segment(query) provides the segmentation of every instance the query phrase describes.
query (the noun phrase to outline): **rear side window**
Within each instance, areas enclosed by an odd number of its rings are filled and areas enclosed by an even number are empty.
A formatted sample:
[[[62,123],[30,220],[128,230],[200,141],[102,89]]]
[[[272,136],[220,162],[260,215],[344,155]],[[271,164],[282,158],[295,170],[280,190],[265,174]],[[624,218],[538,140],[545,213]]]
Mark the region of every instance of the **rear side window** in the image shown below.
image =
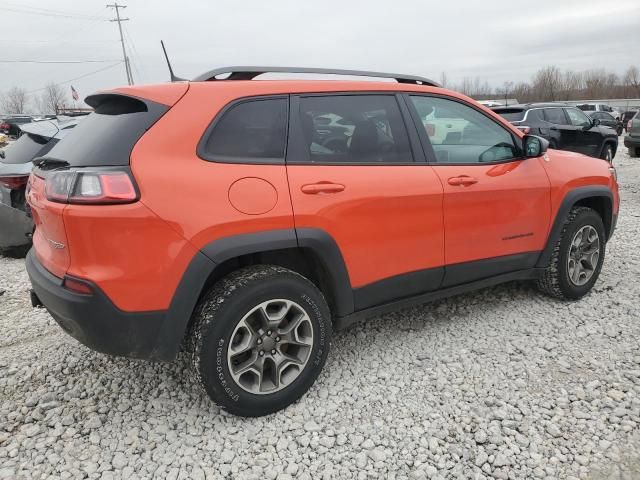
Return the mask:
[[[564,125],[568,124],[566,117],[562,108],[544,108],[544,119],[548,122],[559,125]]]
[[[7,164],[21,164],[30,162],[35,157],[43,154],[51,148],[57,142],[40,136],[31,134],[23,134],[15,143],[7,147],[3,150],[4,154],[4,159],[0,154],[0,162]]]
[[[332,95],[304,97],[300,98],[299,120],[303,136],[305,158],[292,158],[293,162],[304,161],[313,163],[378,164],[411,163],[413,159],[404,122],[395,95]]]
[[[494,109],[495,112],[510,122],[523,120],[525,115],[526,110],[522,109]]]
[[[284,98],[273,98],[271,99],[258,99],[235,104],[222,113],[221,117],[214,123],[199,150],[200,155],[207,160],[227,162],[264,161],[262,162],[284,161],[287,125],[288,107],[288,100]]]
[[[100,94],[87,97],[87,103],[94,107],[95,111],[84,119],[50,151],[46,157],[67,162],[73,167],[96,166],[121,166],[129,164],[132,149],[145,132],[167,111],[169,107],[153,102],[115,94]]]

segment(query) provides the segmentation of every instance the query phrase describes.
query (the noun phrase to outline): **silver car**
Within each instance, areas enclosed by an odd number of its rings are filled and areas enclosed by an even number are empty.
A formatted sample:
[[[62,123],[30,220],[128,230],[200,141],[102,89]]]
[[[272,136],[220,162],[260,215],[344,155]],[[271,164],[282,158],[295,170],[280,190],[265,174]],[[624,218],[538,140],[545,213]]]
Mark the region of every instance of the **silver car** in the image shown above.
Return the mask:
[[[32,159],[45,154],[78,123],[82,117],[61,119],[43,121],[26,124],[21,126],[22,134],[19,139],[11,143],[0,152],[0,254],[11,256],[24,256],[30,247],[33,225],[25,198],[26,185],[33,166]]]

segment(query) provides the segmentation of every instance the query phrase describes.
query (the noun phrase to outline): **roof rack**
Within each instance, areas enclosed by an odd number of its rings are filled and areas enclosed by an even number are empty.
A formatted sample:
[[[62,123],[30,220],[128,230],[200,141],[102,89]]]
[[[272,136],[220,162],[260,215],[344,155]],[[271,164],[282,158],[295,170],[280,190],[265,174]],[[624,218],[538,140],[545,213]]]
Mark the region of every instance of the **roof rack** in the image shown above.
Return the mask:
[[[236,66],[232,67],[223,67],[209,71],[195,78],[193,81],[239,80],[250,80],[262,74],[269,73],[295,73],[352,76],[360,76],[395,79],[399,83],[408,83],[431,86],[440,87],[441,85],[434,81],[423,77],[399,74],[352,70],[336,69],[293,67],[269,67],[247,66]],[[216,77],[227,74],[227,77],[220,79]]]

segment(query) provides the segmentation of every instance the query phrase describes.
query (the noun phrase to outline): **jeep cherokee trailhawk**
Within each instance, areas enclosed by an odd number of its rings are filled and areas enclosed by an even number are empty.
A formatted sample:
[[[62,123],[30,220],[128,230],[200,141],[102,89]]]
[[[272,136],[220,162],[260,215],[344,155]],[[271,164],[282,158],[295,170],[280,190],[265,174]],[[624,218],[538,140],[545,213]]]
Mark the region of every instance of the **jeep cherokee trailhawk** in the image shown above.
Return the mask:
[[[121,88],[95,94],[86,100],[96,111],[44,156],[36,159],[27,194],[36,227],[27,261],[34,306],[43,304],[65,331],[92,349],[113,355],[171,361],[184,345],[198,381],[213,400],[235,415],[255,416],[277,411],[299,398],[314,383],[327,358],[333,330],[374,314],[512,280],[534,280],[544,292],[558,298],[579,299],[595,284],[604,260],[606,244],[615,227],[619,202],[615,171],[607,162],[576,153],[548,150],[546,140],[523,133],[477,102],[422,78],[366,72],[244,67],[214,70],[191,81]],[[258,75],[272,71],[387,77],[383,80],[255,80]]]

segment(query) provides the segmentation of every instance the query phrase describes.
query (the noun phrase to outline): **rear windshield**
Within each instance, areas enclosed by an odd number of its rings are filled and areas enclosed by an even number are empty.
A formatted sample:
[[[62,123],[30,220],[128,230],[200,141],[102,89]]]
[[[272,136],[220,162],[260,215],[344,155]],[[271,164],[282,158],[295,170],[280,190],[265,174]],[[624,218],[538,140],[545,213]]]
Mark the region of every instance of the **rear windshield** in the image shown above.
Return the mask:
[[[30,162],[34,158],[43,154],[50,150],[57,141],[36,135],[30,134],[23,134],[18,140],[3,150],[4,154],[4,159],[0,154],[0,162],[7,164],[21,164]]]
[[[578,108],[583,111],[594,111],[596,110],[596,106],[595,105],[587,104],[583,104],[581,105],[577,105]]]
[[[495,112],[504,118],[509,121],[519,121],[523,120],[526,111],[523,109],[494,109]]]
[[[87,102],[95,108],[95,112],[88,116],[51,150],[46,157],[67,162],[73,167],[96,166],[119,166],[128,165],[132,149],[145,132],[168,110],[166,106],[152,102],[115,94],[99,94],[88,98]]]

